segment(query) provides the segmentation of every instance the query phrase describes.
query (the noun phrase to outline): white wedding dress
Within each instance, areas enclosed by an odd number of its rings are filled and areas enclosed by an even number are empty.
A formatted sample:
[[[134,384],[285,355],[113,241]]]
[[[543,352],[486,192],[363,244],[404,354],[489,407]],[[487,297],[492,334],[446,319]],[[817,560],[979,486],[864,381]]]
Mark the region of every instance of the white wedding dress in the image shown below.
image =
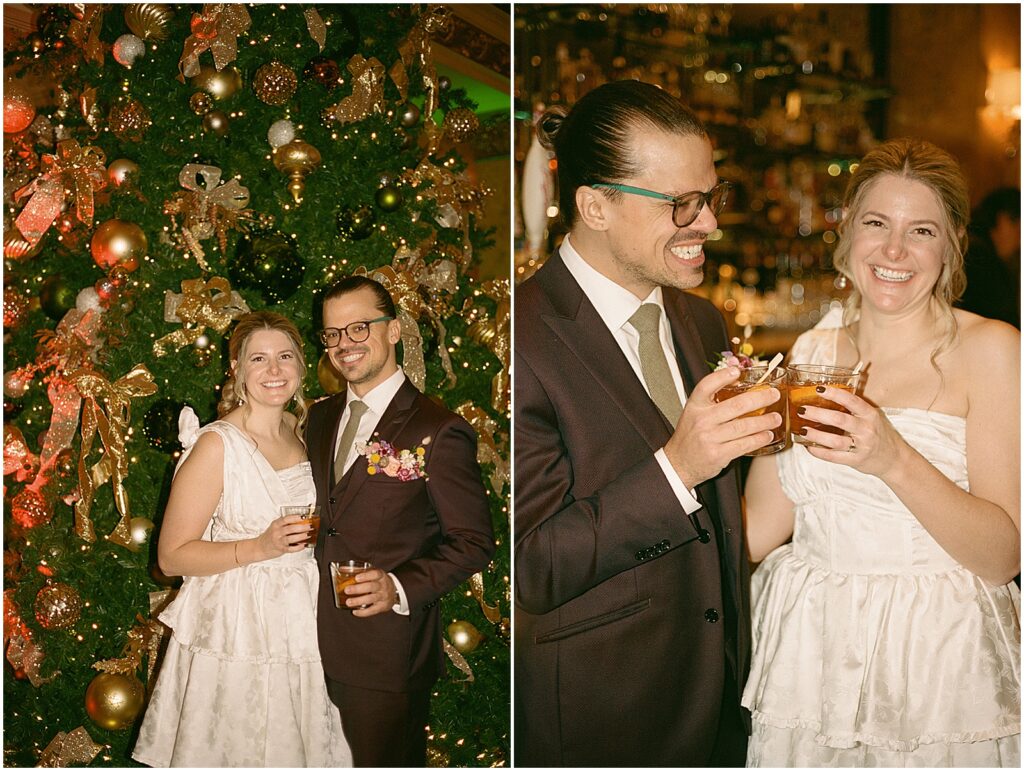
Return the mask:
[[[793,542],[774,550],[755,571],[752,580],[753,661],[742,701],[754,718],[746,765],[767,767],[898,766],[1020,767],[1020,593],[1016,585],[993,586],[961,566],[942,549],[883,482],[848,467],[815,459],[801,444],[776,456],[781,485],[796,509]],[[960,487],[967,490],[966,423],[963,418],[921,409],[885,409],[885,414],[906,441]],[[793,362],[834,363],[836,334],[827,316],[822,325],[799,338],[790,357]]]
[[[210,576],[186,577],[175,599],[159,617],[172,631],[132,757],[152,767],[332,767],[352,765],[351,754],[342,730],[338,711],[328,697],[317,644],[316,608],[319,574],[311,548]],[[214,421],[201,429],[191,408],[185,408],[180,421],[185,457],[201,433],[214,430],[224,442],[224,490],[220,501],[203,538],[214,541],[232,541],[259,536],[284,506],[314,503],[315,491],[308,461],[276,472],[241,431],[225,421]]]

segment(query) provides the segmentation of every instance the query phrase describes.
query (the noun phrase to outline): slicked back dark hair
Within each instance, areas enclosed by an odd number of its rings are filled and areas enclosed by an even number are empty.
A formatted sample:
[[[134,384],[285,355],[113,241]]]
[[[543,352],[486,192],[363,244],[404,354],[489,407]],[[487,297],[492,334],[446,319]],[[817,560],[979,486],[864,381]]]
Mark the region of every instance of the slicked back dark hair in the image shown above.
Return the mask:
[[[603,183],[616,183],[644,172],[636,165],[630,141],[637,130],[655,128],[670,134],[708,138],[708,133],[697,115],[678,100],[654,85],[633,80],[625,80],[605,84],[587,93],[568,111],[563,107],[556,107],[547,111],[538,119],[536,127],[541,144],[555,152],[558,166],[559,206],[563,223],[571,229],[577,218],[575,200],[576,190],[581,186]],[[603,191],[612,198],[620,194],[616,191]]]
[[[376,307],[385,315],[397,318],[396,308],[389,291],[378,281],[363,275],[351,275],[335,283],[324,296],[322,302],[324,306],[329,300],[334,299],[364,288],[370,289],[376,297]]]

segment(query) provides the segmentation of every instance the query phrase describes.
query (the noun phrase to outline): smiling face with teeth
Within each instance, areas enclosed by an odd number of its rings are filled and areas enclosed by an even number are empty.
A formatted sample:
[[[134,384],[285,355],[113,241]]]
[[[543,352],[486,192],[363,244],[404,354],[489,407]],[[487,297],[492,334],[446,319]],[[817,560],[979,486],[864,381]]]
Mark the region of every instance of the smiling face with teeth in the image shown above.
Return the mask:
[[[247,337],[239,360],[231,362],[237,380],[244,383],[247,402],[276,406],[287,404],[300,386],[302,374],[302,365],[291,338],[283,332],[275,329],[259,329]]]
[[[595,269],[644,300],[657,285],[685,289],[696,287],[703,281],[704,241],[719,224],[706,204],[692,223],[683,228],[675,227],[672,215],[673,203],[646,197],[589,188],[599,201],[600,217],[589,216],[596,210],[581,209],[581,224],[573,229],[572,242],[581,246],[580,253]],[[636,176],[617,181],[622,184],[676,196],[695,191],[709,191],[718,181],[709,140],[699,135],[669,133],[653,127],[634,128],[628,141]]]
[[[401,322],[393,320],[374,323],[369,326],[369,337],[363,342],[353,343],[344,333],[337,347],[326,349],[334,366],[351,387],[356,395],[363,396],[397,371],[396,343],[401,339]],[[381,317],[382,311],[372,290],[364,287],[327,300],[323,309],[323,327],[341,329],[354,322],[367,321]]]
[[[849,266],[854,284],[861,295],[863,304],[885,312],[911,312],[927,306],[942,273],[949,242],[941,203],[937,194],[926,184],[906,177],[884,173],[865,190],[846,237],[851,238]]]

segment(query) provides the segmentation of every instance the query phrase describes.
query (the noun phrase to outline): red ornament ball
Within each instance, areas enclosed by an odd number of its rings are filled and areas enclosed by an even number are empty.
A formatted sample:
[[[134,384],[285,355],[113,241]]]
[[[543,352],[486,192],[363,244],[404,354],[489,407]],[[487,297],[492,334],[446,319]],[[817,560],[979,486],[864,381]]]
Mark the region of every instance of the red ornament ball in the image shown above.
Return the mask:
[[[36,111],[31,99],[24,93],[14,88],[5,89],[3,100],[3,133],[17,133],[25,130],[30,126],[35,117]]]
[[[30,529],[48,523],[53,517],[52,503],[46,500],[42,494],[31,488],[25,488],[15,496],[11,504],[11,515],[14,521],[23,528]]]

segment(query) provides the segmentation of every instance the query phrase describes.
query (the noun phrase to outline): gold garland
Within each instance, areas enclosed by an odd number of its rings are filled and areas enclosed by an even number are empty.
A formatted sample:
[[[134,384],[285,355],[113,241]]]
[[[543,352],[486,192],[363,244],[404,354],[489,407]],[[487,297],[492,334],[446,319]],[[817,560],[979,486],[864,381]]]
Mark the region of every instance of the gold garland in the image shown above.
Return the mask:
[[[378,281],[388,289],[395,303],[402,329],[403,355],[403,368],[413,383],[421,391],[425,390],[426,374],[422,335],[419,328],[418,319],[425,314],[434,326],[438,336],[438,354],[445,372],[448,386],[453,387],[457,381],[446,346],[446,329],[439,313],[424,298],[420,291],[421,287],[430,288],[442,288],[453,291],[454,274],[447,266],[439,263],[429,267],[418,258],[418,253],[403,247],[397,252],[394,261],[395,265],[368,270],[362,265],[353,272],[358,275],[365,275]],[[410,255],[416,255],[404,268],[401,262]]]
[[[89,543],[96,539],[89,515],[96,488],[111,478],[113,486],[115,504],[122,517],[108,539],[127,548],[131,544],[129,500],[123,482],[129,471],[125,445],[130,424],[130,400],[136,397],[152,395],[157,389],[151,374],[143,364],[138,364],[127,374],[113,383],[96,371],[86,368],[72,374],[71,379],[85,400],[82,416],[82,436],[79,463],[79,498],[74,504],[76,533]],[[87,459],[97,430],[105,450],[103,459],[87,470]]]
[[[179,81],[184,82],[185,78],[197,75],[200,69],[199,57],[205,50],[210,50],[213,56],[216,70],[220,71],[237,58],[237,37],[250,28],[251,20],[243,4],[204,4],[201,13],[194,13],[191,20],[191,33],[185,41],[179,63]]]
[[[102,66],[104,57],[104,46],[99,36],[102,28],[103,16],[106,6],[101,4],[85,3],[70,4],[76,18],[69,23],[67,34],[74,44],[83,49],[86,61],[92,60]]]
[[[477,451],[477,461],[481,464],[489,463],[493,465],[493,470],[490,476],[491,489],[500,496],[504,487],[510,480],[509,463],[500,450],[495,435],[498,425],[483,409],[468,401],[456,407],[455,412],[465,419],[477,432],[479,439]]]
[[[210,269],[205,260],[205,253],[200,242],[216,234],[222,253],[227,251],[227,231],[236,227],[240,221],[252,219],[252,211],[246,208],[249,201],[249,190],[240,184],[236,177],[221,183],[221,169],[215,166],[198,164],[185,164],[179,175],[179,184],[189,192],[176,192],[164,204],[164,213],[170,216],[174,230],[179,227],[177,216],[182,214],[181,237],[184,248],[191,252],[202,270],[206,271]]]
[[[425,91],[425,101],[421,112],[424,117],[422,133],[426,139],[426,156],[431,156],[436,152],[444,131],[434,122],[433,117],[439,102],[439,84],[431,44],[431,35],[445,31],[451,22],[451,12],[445,6],[430,4],[420,16],[409,34],[398,46],[400,58],[392,67],[389,73],[403,100],[408,98],[408,70],[414,63],[418,64]]]
[[[322,52],[326,44],[326,26],[323,20],[315,8],[308,8],[303,13],[307,24],[307,28],[311,37],[318,45],[320,53]]]
[[[75,201],[77,218],[84,224],[91,224],[94,212],[94,190],[99,190],[106,186],[105,154],[100,148],[93,146],[82,148],[75,139],[68,139],[58,142],[56,154],[44,154],[41,159],[42,174],[34,180],[14,193],[15,200],[31,196],[18,216],[15,223],[18,229],[31,246],[35,246],[53,223],[60,213],[65,201],[65,189],[71,190]]]
[[[193,343],[204,334],[208,325],[222,335],[234,319],[250,310],[243,297],[232,289],[227,279],[222,277],[214,277],[205,282],[202,278],[181,281],[181,294],[166,290],[165,295],[164,321],[183,323],[184,328],[165,335],[153,343],[153,352],[158,358],[169,354],[169,348],[176,350]]]

